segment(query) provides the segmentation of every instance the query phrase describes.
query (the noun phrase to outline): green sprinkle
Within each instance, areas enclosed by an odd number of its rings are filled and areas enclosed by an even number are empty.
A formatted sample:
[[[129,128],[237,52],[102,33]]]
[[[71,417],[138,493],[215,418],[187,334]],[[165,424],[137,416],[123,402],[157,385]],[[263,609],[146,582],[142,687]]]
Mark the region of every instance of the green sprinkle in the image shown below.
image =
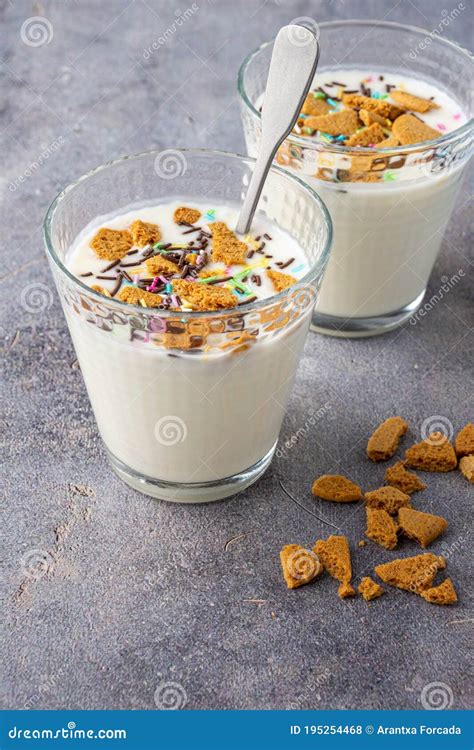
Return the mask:
[[[385,171],[383,177],[383,181],[389,182],[394,181],[396,180],[396,176],[393,172],[387,171]]]
[[[318,92],[313,92],[313,96],[317,99],[326,99],[326,95],[321,92],[317,91]]]

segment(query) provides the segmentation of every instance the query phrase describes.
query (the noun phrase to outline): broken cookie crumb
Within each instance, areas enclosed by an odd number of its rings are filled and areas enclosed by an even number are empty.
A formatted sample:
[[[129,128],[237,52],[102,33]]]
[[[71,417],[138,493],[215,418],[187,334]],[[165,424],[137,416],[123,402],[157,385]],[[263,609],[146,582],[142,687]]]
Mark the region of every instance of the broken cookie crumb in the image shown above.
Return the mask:
[[[387,468],[385,472],[384,478],[388,486],[389,485],[395,487],[405,494],[411,494],[425,489],[427,485],[423,481],[419,479],[417,475],[411,472],[406,469],[403,461],[400,461],[392,466]]]
[[[406,432],[408,428],[407,422],[401,416],[395,416],[387,419],[379,425],[368,440],[367,449],[367,455],[374,462],[386,460],[392,457],[395,453],[398,447],[400,439]]]
[[[316,577],[322,572],[323,568],[317,556],[313,551],[296,544],[284,545],[280,553],[280,560],[283,572],[283,575],[289,589],[293,589],[308,583]]]
[[[400,508],[398,516],[400,528],[407,537],[414,539],[424,548],[428,546],[441,534],[445,531],[448,526],[448,522],[443,517],[423,512],[410,508]]]
[[[385,593],[383,588],[370,577],[367,576],[362,578],[361,582],[358,587],[358,591],[362,596],[365,601],[371,601],[379,597]]]
[[[324,500],[338,502],[352,502],[362,500],[362,492],[359,486],[345,477],[340,475],[322,475],[313,482],[312,489],[312,494]]]
[[[419,443],[415,444],[405,451],[406,466],[424,471],[439,472],[447,472],[456,468],[457,464],[457,458],[453,447],[448,438],[440,432],[434,432],[427,438]]]
[[[366,507],[367,527],[365,534],[368,538],[387,549],[393,549],[397,546],[398,540],[397,533],[398,529],[398,525],[384,509]]]
[[[200,219],[201,213],[198,209],[182,206],[177,208],[174,212],[173,219],[175,223],[180,224],[194,224]]]
[[[410,496],[391,486],[384,486],[372,491],[366,492],[364,496],[366,503],[368,507],[383,509],[391,515],[395,515],[401,507],[410,507],[411,503]]]

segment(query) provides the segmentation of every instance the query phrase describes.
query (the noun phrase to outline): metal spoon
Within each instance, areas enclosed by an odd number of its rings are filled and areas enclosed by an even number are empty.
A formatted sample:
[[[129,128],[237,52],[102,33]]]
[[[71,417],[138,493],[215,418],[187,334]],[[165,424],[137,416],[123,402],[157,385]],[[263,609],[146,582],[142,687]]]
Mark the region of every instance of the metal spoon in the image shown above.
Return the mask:
[[[261,137],[258,156],[249,186],[241,210],[236,229],[238,233],[245,234],[249,231],[262,189],[272,161],[279,146],[291,131],[297,119],[314,77],[319,57],[319,45],[314,32],[304,26],[290,25],[280,29],[275,41],[271,60],[261,118]]]

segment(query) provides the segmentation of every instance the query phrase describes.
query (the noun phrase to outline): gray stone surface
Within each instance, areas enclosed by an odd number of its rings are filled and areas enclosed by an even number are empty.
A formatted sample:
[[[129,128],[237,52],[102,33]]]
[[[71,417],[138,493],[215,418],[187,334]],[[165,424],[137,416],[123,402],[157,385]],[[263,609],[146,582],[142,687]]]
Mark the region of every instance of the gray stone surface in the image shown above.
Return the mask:
[[[298,433],[300,441],[277,460],[260,483],[235,499],[208,506],[176,506],[150,500],[126,488],[108,468],[42,248],[40,222],[49,203],[60,188],[99,162],[148,148],[187,145],[244,151],[235,87],[238,65],[245,54],[292,18],[383,17],[433,28],[443,16],[443,0],[339,2],[198,1],[199,10],[146,61],[142,53],[173,24],[178,8],[173,1],[1,2],[2,95],[0,114],[2,137],[2,333],[5,338],[4,493],[1,556],[5,619],[0,648],[4,670],[1,706],[21,708],[155,708],[154,692],[159,683],[177,682],[187,694],[186,708],[421,708],[421,690],[432,682],[444,682],[456,709],[468,707],[468,635],[471,595],[467,581],[470,554],[468,484],[458,473],[428,476],[428,488],[416,505],[448,516],[450,529],[432,548],[449,555],[448,566],[461,598],[454,608],[437,608],[396,589],[369,606],[360,599],[341,602],[336,595],[337,584],[326,576],[316,585],[291,593],[282,585],[278,549],[286,542],[310,543],[332,531],[313,512],[341,528],[351,540],[356,581],[376,564],[396,555],[373,545],[356,548],[364,528],[363,507],[329,507],[313,500],[308,490],[315,475],[333,470],[348,472],[367,489],[381,484],[383,469],[364,459],[364,443],[374,424],[395,412],[409,417],[415,439],[425,418],[440,414],[458,428],[472,416],[472,304],[469,300],[469,188],[463,190],[432,277],[429,297],[439,289],[442,278],[463,269],[466,275],[421,321],[381,338],[349,342],[310,335],[282,432],[283,442]],[[54,30],[51,42],[35,47],[24,44],[20,31],[25,18],[45,15]],[[454,21],[445,34],[468,45],[468,15]],[[24,576],[24,568],[39,558],[50,562],[49,572],[35,581]],[[304,427],[310,411],[327,404],[314,426]],[[42,299],[27,297],[28,284],[43,283]],[[400,554],[418,553],[416,545],[402,543]],[[296,504],[281,491],[280,479],[301,505]]]

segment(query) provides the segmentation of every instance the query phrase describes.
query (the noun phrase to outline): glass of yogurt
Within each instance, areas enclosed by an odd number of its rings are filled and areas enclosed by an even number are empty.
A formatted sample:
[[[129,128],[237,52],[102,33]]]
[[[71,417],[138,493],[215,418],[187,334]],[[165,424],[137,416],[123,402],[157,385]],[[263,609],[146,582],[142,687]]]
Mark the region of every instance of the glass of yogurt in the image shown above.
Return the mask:
[[[310,98],[295,129],[277,152],[276,162],[298,175],[319,193],[330,211],[334,229],[333,248],[313,316],[313,328],[323,333],[342,336],[364,336],[378,334],[399,326],[416,311],[424,297],[428,280],[441,246],[443,234],[454,207],[463,171],[473,149],[472,91],[473,57],[465,50],[436,33],[397,24],[362,21],[339,21],[319,24],[321,55]],[[267,43],[249,55],[240,69],[238,85],[247,147],[250,154],[256,155],[260,133],[260,113],[273,43]],[[349,100],[357,126],[341,122],[340,129],[350,128],[342,135],[327,116],[342,112]],[[365,128],[372,124],[376,143],[364,142]],[[404,113],[402,140],[394,121]],[[420,136],[411,137],[410,129],[422,129]]]
[[[323,203],[310,186],[278,167],[271,167],[249,235],[238,237],[233,231],[255,160],[231,154],[197,150],[168,150],[131,156],[100,166],[64,190],[52,204],[43,223],[46,250],[97,423],[113,470],[130,486],[151,496],[177,502],[205,502],[231,496],[257,481],[271,461],[330,249],[332,233],[331,220]]]

